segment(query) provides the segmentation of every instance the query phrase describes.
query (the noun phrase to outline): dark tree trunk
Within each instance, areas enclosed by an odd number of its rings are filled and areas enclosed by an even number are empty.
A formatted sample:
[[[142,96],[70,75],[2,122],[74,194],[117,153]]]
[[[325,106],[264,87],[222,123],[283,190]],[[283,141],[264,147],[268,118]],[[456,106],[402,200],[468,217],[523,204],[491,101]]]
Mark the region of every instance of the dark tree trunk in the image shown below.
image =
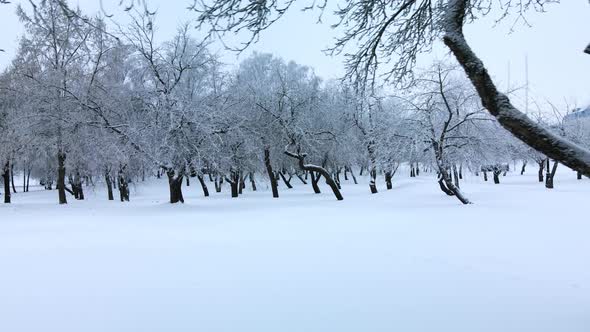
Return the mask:
[[[520,174],[523,175],[524,175],[525,171],[526,171],[527,161],[523,161],[523,162]]]
[[[257,191],[256,183],[255,180],[254,176],[254,172],[250,172],[249,175],[249,179],[251,184],[252,190],[253,192]]]
[[[459,166],[459,171],[458,175],[460,180],[464,179],[463,178],[462,165],[461,163]]]
[[[179,172],[178,176],[175,171],[170,169],[166,173],[169,181],[170,201],[171,204],[184,203],[184,200],[182,191],[183,177],[183,172]]]
[[[271,188],[272,190],[273,198],[277,198],[279,197],[278,186],[276,179],[273,172],[272,166],[270,160],[270,151],[268,147],[266,147],[264,151],[264,159],[265,165],[270,182]]]
[[[506,95],[498,91],[483,63],[472,50],[466,40],[463,33],[463,26],[466,20],[467,6],[472,2],[467,0],[454,0],[447,4],[445,21],[442,23],[446,30],[443,39],[445,45],[449,48],[465,71],[478,93],[483,105],[498,121],[503,127],[523,142],[550,158],[560,162],[574,170],[581,172],[585,175],[590,176],[590,151],[580,147],[561,137],[540,125],[514,107]]]
[[[582,179],[582,173],[578,171],[577,174],[577,179],[580,180]]]
[[[287,187],[288,189],[292,189],[293,187],[290,182],[292,177],[290,176],[288,180],[283,173],[284,172],[279,171],[278,173],[281,178]]]
[[[190,185],[190,176],[186,176],[186,186],[189,187]]]
[[[30,166],[28,170],[27,169],[26,180],[26,192],[29,192],[29,187],[31,171],[31,170]]]
[[[81,177],[78,171],[76,171],[76,176],[75,174],[74,180],[76,184],[77,190],[77,199],[80,200],[84,200],[84,195],[82,182]]]
[[[209,197],[209,192],[206,184],[202,175],[197,175],[197,178],[201,185],[203,192],[203,193],[205,197]]]
[[[14,163],[12,163],[11,166],[10,173],[12,189],[14,193],[17,193],[15,186],[14,177]]]
[[[447,170],[448,168],[445,163],[443,157],[443,144],[438,143],[440,142],[433,141],[433,146],[435,157],[436,164],[439,171],[439,177],[438,181],[442,191],[449,196],[449,192],[458,199],[461,203],[466,204],[471,204],[467,197],[464,196],[462,192],[458,187],[454,185],[452,180]]]
[[[438,183],[441,190],[442,191],[447,195],[450,196],[454,196],[454,193],[450,190],[449,190],[445,184],[443,179],[442,176],[439,176],[439,178]]]
[[[551,160],[547,159],[547,167],[546,165],[547,170],[545,186],[548,189],[553,189],[554,187],[554,178],[558,164],[559,163],[555,160],[553,166],[550,171],[550,161]]]
[[[217,193],[220,193],[222,190],[222,185],[224,181],[224,176],[219,176],[221,175],[217,174],[215,180],[214,185],[215,183],[215,189]]]
[[[10,161],[7,161],[4,166],[2,175],[4,184],[4,203],[11,203],[11,199],[10,180]]]
[[[123,202],[128,201],[130,200],[129,195],[129,188],[128,186],[129,182],[126,174],[125,173],[126,165],[122,165],[124,166],[120,166],[118,174],[118,188],[120,195],[120,201]]]
[[[26,177],[27,172],[26,163],[23,167],[23,192],[27,192],[26,185],[26,179],[27,175]]]
[[[292,153],[288,151],[285,151],[285,154],[289,156],[297,159],[299,163],[299,167],[303,170],[319,172],[317,173],[321,174],[325,178],[327,183],[332,190],[337,200],[343,200],[343,197],[337,185],[328,172],[325,168],[318,166],[310,164],[305,164],[305,154],[298,154]]]
[[[357,179],[352,168],[353,167],[348,167],[352,178],[354,183],[354,184],[358,184]]]
[[[239,180],[239,187],[238,191],[239,195],[243,194],[243,190],[245,189],[245,176],[244,176],[241,174],[240,173]]]
[[[230,184],[231,192],[231,197],[234,198],[240,197],[239,196],[240,176],[238,171],[232,171],[234,170],[230,171],[230,178],[226,178],[226,181]]]
[[[502,172],[498,170],[494,170],[493,173],[493,179],[495,184],[500,184],[500,180],[499,176],[501,173]]]
[[[369,183],[371,193],[374,194],[378,193],[378,191],[376,185],[376,180],[377,172],[375,167],[373,167],[370,171],[370,185]]]
[[[312,189],[313,187],[314,193],[319,194],[321,193],[321,191],[318,184],[320,177],[321,179],[321,174],[311,171],[309,173],[311,177]]]
[[[107,189],[108,199],[109,201],[113,201],[114,200],[113,189],[113,182],[108,169],[106,169],[104,174],[105,180],[106,186],[107,184]]]
[[[487,171],[483,171],[484,181],[488,181]]]
[[[385,175],[385,179],[386,185],[387,190],[391,190],[392,188],[392,172],[390,171],[386,171],[384,177]],[[413,174],[413,170],[412,168],[412,172]]]
[[[66,153],[60,150],[58,153],[58,171],[57,186],[58,192],[59,204],[67,204],[66,192],[65,183],[66,170],[65,165],[66,157]]]

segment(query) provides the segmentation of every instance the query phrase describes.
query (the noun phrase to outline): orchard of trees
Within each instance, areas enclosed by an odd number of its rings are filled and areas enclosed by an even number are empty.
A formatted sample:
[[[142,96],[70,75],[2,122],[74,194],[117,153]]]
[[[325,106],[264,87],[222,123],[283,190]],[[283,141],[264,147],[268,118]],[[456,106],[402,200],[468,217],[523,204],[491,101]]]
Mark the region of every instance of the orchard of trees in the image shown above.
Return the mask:
[[[389,190],[400,165],[408,166],[412,177],[428,172],[438,175],[433,185],[440,187],[441,196],[454,197],[466,205],[470,196],[460,190],[462,176],[468,172],[495,183],[518,161],[522,175],[530,164],[538,173],[539,181],[552,188],[556,169],[561,162],[578,172],[578,178],[590,175],[590,122],[582,120],[563,120],[568,110],[555,111],[558,116],[532,119],[519,112],[497,88],[461,33],[464,22],[473,19],[486,1],[396,1],[391,5],[352,0],[339,13],[347,30],[334,47],[334,52],[354,41],[361,45],[347,60],[347,79],[325,82],[311,68],[267,54],[255,53],[242,61],[236,69],[228,69],[210,49],[208,40],[193,39],[190,25],[181,26],[172,39],[158,44],[153,36],[158,23],[149,11],[130,10],[131,24],[113,32],[102,19],[89,17],[60,0],[36,0],[16,12],[26,30],[12,64],[0,76],[0,156],[4,203],[11,203],[11,193],[28,190],[31,177],[50,190],[56,190],[60,205],[71,199],[83,199],[86,185],[106,186],[108,200],[130,201],[130,183],[161,176],[168,180],[170,203],[184,202],[183,185],[198,183],[206,197],[213,190],[237,197],[245,190],[256,190],[259,182],[270,184],[269,196],[277,198],[296,181],[309,186],[309,190],[320,194],[319,181],[325,182],[336,199],[342,200],[341,181],[363,175],[371,177],[367,193],[378,193],[376,182],[383,181]],[[217,0],[193,7],[200,28],[220,32],[248,29],[253,41],[293,3],[227,1]],[[413,67],[417,54],[441,36],[458,62],[437,62],[422,71]],[[390,82],[404,78],[403,88]],[[22,185],[14,182],[15,174],[21,174]],[[384,63],[395,54],[402,56]]]

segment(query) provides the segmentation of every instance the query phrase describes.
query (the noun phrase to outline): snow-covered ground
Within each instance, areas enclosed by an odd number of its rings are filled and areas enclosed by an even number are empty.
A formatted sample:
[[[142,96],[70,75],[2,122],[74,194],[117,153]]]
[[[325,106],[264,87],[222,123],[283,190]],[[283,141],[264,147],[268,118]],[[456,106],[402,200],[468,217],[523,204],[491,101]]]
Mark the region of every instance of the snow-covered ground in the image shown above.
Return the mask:
[[[590,220],[587,216],[590,180],[576,180],[573,172],[562,168],[556,177],[556,189],[549,191],[537,182],[532,166],[527,175],[508,174],[500,185],[469,177],[462,187],[475,204],[467,207],[441,193],[431,175],[410,179],[405,173],[394,178],[394,189],[370,196],[367,185],[344,183],[344,201],[338,203],[324,186],[322,195],[313,195],[310,187],[299,184],[292,190],[281,187],[281,198],[273,200],[268,191],[246,192],[240,199],[231,199],[226,191],[204,199],[196,181],[185,191],[186,205],[168,205],[166,180],[137,185],[128,204],[107,201],[100,186],[94,193],[87,189],[88,200],[57,206],[56,192],[39,191],[13,195],[13,204],[0,206],[0,331],[12,332],[219,331],[452,331],[531,331],[590,332]]]

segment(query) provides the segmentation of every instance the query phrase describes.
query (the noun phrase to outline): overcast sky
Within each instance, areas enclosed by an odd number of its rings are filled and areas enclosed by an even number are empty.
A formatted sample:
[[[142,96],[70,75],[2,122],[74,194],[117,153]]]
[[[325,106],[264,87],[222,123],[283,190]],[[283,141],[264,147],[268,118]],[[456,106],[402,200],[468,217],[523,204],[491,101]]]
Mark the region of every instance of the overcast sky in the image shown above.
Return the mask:
[[[590,103],[590,55],[581,52],[590,41],[590,4],[585,0],[568,0],[563,3],[547,7],[547,13],[530,13],[527,17],[532,27],[517,25],[515,32],[510,33],[512,18],[496,26],[492,16],[467,27],[466,32],[469,42],[482,59],[501,88],[506,89],[510,77],[510,87],[523,86],[525,81],[525,57],[528,57],[530,100],[543,104],[548,100],[558,105],[564,105],[564,100],[579,106]],[[280,21],[263,33],[260,41],[240,56],[223,51],[221,45],[214,46],[222,54],[225,62],[234,64],[253,51],[270,52],[289,60],[313,67],[318,74],[325,78],[337,78],[343,74],[342,58],[327,56],[322,52],[331,42],[338,32],[331,29],[328,23],[335,21],[328,15],[324,17],[324,24],[316,24],[317,16],[293,10]],[[185,8],[193,0],[148,0],[152,7],[158,11],[156,23],[160,40],[172,37],[178,25],[196,16]],[[28,4],[27,0],[13,0],[11,5],[0,5],[0,22],[1,26],[0,47],[7,52],[0,54],[0,68],[5,68],[14,54],[18,37],[23,32],[15,14],[16,3]],[[99,0],[70,0],[70,4],[78,4],[85,13],[92,14],[99,11]],[[120,0],[103,0],[107,11],[114,14],[114,20],[125,22],[125,13],[116,5]],[[420,64],[426,64],[434,58],[442,58],[448,55],[445,48],[438,45],[432,53],[422,57]],[[523,93],[513,96],[513,101],[522,106],[524,102]],[[199,38],[199,32],[195,30],[195,36]],[[530,110],[535,107],[531,101]]]

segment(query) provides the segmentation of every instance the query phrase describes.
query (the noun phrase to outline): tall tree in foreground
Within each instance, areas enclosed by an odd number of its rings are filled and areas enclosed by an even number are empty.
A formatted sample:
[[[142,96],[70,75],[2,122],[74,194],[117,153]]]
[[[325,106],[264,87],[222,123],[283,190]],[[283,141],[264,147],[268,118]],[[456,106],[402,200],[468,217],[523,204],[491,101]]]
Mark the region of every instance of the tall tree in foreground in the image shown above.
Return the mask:
[[[408,82],[418,54],[430,50],[433,43],[443,37],[443,41],[463,68],[476,89],[484,107],[496,118],[501,125],[522,141],[548,156],[590,177],[590,151],[554,134],[533,121],[511,104],[509,98],[498,90],[482,62],[468,45],[463,33],[464,25],[490,13],[501,12],[501,19],[513,14],[521,17],[529,10],[543,11],[546,4],[558,2],[553,0],[508,0],[500,3],[486,0],[401,0],[384,2],[351,0],[335,12],[339,19],[335,27],[344,29],[344,33],[336,41],[331,51],[337,54],[352,43],[357,51],[347,53],[346,67],[348,76],[362,85],[375,80],[377,74],[384,73],[386,77]],[[238,48],[243,49],[258,39],[260,33],[282,17],[295,2],[291,0],[248,2],[237,0],[194,1],[192,9],[198,12],[198,20],[203,26],[208,25],[214,34],[247,30],[251,37]],[[317,7],[322,11],[326,6],[326,0],[317,4],[313,2],[309,8]]]
[[[23,75],[36,85],[39,99],[44,101],[39,108],[43,111],[37,119],[41,124],[53,128],[58,165],[57,174],[57,183],[59,204],[67,204],[65,183],[66,171],[66,159],[69,139],[66,127],[72,124],[71,112],[77,109],[66,99],[66,91],[73,85],[73,80],[79,72],[79,68],[84,64],[86,52],[86,43],[91,31],[87,25],[83,22],[81,14],[74,16],[66,15],[59,0],[39,0],[31,2],[31,8],[28,13],[23,7],[19,6],[16,13],[25,26],[25,35],[21,40],[21,46],[19,50],[19,57],[26,58],[31,65],[19,69]]]

